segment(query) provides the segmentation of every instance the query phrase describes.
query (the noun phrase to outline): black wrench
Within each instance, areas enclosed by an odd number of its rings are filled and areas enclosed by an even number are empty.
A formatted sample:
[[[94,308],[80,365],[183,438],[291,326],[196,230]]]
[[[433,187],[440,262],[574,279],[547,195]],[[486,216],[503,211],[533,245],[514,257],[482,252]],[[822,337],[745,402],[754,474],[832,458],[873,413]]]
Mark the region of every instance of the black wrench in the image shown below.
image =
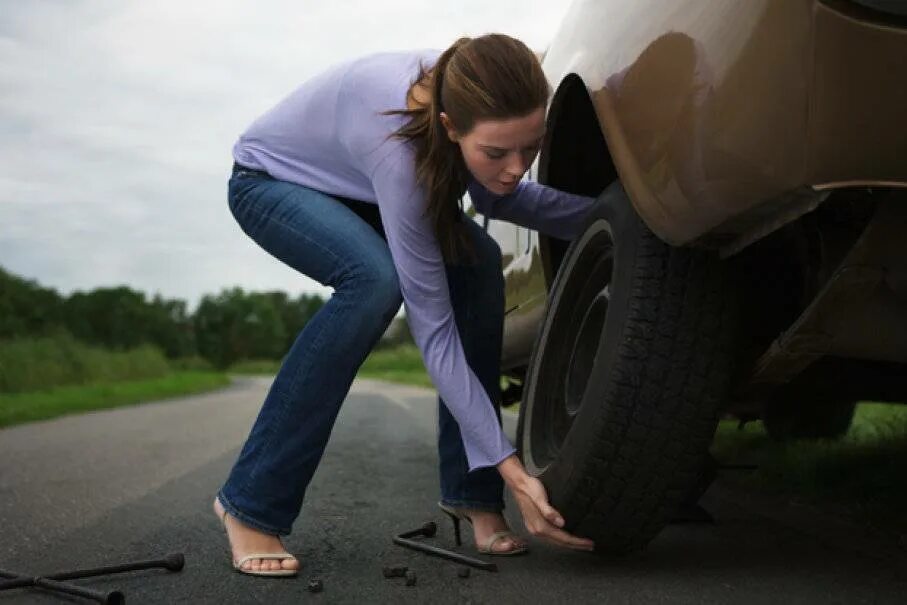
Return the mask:
[[[451,551],[436,547],[427,545],[417,541],[409,539],[417,536],[432,537],[437,533],[437,525],[430,521],[423,524],[423,526],[417,529],[401,533],[393,538],[393,542],[398,545],[439,557],[459,562],[479,569],[493,572],[497,572],[498,568],[496,564],[487,562]]]
[[[125,595],[119,591],[103,592],[61,581],[73,579],[91,577],[128,571],[157,568],[162,568],[172,571],[180,571],[184,565],[184,556],[179,553],[169,555],[163,559],[157,559],[104,567],[51,574],[43,576],[32,576],[0,569],[0,577],[9,578],[5,581],[0,581],[0,590],[31,587],[35,587],[82,597],[110,605],[119,605],[125,603]]]

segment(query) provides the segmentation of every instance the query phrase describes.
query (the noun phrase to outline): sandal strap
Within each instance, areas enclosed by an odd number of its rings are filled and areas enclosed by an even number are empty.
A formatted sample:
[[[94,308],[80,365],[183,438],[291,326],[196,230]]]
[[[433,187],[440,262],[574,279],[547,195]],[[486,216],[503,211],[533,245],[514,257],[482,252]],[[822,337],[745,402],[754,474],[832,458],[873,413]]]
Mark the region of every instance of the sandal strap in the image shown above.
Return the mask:
[[[275,559],[279,560],[288,559],[295,559],[294,555],[282,553],[255,553],[244,556],[236,562],[236,566],[240,567],[247,561],[251,559]]]
[[[518,544],[515,534],[511,531],[502,530],[492,534],[486,542],[484,546],[484,550],[489,553],[494,552],[507,552],[505,551],[493,551],[492,548],[495,543],[500,540],[506,538],[510,538],[515,545]]]

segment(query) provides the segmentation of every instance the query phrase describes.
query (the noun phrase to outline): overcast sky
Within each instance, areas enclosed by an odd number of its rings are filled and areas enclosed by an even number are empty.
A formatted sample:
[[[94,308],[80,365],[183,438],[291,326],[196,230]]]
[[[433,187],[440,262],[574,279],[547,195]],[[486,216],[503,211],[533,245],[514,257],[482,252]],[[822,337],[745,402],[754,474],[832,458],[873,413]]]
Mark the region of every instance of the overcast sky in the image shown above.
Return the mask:
[[[298,85],[330,64],[370,52],[411,48],[444,48],[458,37],[496,31],[514,35],[539,51],[547,46],[569,4],[568,0],[458,0],[454,2],[389,0],[0,0],[0,267],[64,292],[125,284],[148,293],[188,300],[193,307],[201,296],[236,284],[246,289],[329,294],[330,290],[282,265],[248,239],[232,219],[225,201],[233,141],[249,123]]]

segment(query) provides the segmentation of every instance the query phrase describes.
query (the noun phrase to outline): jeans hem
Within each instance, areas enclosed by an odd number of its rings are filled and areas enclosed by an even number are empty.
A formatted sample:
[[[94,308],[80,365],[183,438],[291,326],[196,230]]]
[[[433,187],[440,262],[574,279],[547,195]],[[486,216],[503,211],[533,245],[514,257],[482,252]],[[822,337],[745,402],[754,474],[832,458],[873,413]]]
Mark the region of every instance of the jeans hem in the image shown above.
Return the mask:
[[[475,500],[459,499],[453,499],[443,498],[440,503],[453,508],[459,508],[478,511],[499,513],[503,511],[505,507],[504,502],[498,502],[494,503]]]
[[[226,497],[222,490],[217,493],[217,497],[226,511],[247,525],[271,535],[290,535],[291,529],[277,528],[260,522],[239,510]]]

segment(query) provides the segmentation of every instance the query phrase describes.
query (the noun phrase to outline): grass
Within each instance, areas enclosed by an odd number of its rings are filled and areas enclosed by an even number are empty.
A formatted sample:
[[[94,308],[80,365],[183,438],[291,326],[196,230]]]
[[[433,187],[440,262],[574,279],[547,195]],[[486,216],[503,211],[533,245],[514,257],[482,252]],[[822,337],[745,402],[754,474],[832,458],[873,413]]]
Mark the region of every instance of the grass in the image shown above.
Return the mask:
[[[280,366],[280,362],[272,360],[244,360],[235,363],[229,367],[228,372],[232,374],[253,375],[271,375],[276,374]]]
[[[200,371],[179,371],[159,378],[124,381],[106,381],[83,385],[57,387],[45,390],[22,393],[0,393],[0,428],[35,421],[48,419],[69,414],[116,407],[211,390],[229,384],[229,377],[223,373]]]
[[[150,346],[143,346],[124,351],[113,351],[79,342],[66,332],[52,336],[6,340],[0,340],[0,393],[25,393],[59,386],[87,384],[112,381],[159,378],[170,373],[171,366],[160,350]]]
[[[176,369],[163,376],[141,379],[109,379],[93,380],[85,384],[73,384],[35,388],[22,392],[0,392],[0,428],[77,413],[111,408],[206,391],[227,385],[230,381],[228,374],[275,374],[280,367],[280,361],[264,360],[247,360],[235,364],[226,372],[217,372],[207,369],[209,365],[204,360],[190,359],[171,362]],[[359,376],[428,387],[432,386],[418,349],[412,345],[388,349],[377,349],[368,357],[359,372]],[[53,351],[55,343],[42,343],[36,348],[29,342],[30,350]],[[137,358],[111,353],[116,359],[134,363]],[[94,350],[88,354],[100,356],[105,352]],[[86,353],[79,344],[77,353]],[[114,357],[107,357],[103,360],[111,361]],[[11,347],[6,353],[13,354]],[[67,354],[70,358],[79,356]],[[142,350],[141,355],[149,354]]]
[[[198,357],[169,361],[158,348],[142,346],[127,350],[110,350],[78,341],[66,332],[59,332],[49,336],[0,340],[0,428],[76,413],[115,407],[210,390],[229,384],[229,378],[225,373],[213,371],[209,363]]]
[[[907,405],[864,402],[857,406],[853,424],[847,434],[839,440],[806,440],[778,443],[769,438],[760,422],[753,422],[738,430],[736,421],[721,421],[711,451],[719,463],[758,464],[757,471],[724,473],[727,480],[745,487],[803,500],[830,509],[854,520],[881,529],[907,533],[907,483],[902,473],[907,466]]]
[[[357,375],[358,376],[433,388],[433,384],[425,369],[419,349],[413,345],[404,345],[393,348],[376,350],[372,352],[361,367]]]
[[[432,388],[433,384],[426,371],[418,348],[413,345],[402,345],[397,347],[373,350],[360,368],[357,376]],[[280,361],[264,360],[245,360],[233,364],[228,371],[237,374],[276,374],[280,367]]]

